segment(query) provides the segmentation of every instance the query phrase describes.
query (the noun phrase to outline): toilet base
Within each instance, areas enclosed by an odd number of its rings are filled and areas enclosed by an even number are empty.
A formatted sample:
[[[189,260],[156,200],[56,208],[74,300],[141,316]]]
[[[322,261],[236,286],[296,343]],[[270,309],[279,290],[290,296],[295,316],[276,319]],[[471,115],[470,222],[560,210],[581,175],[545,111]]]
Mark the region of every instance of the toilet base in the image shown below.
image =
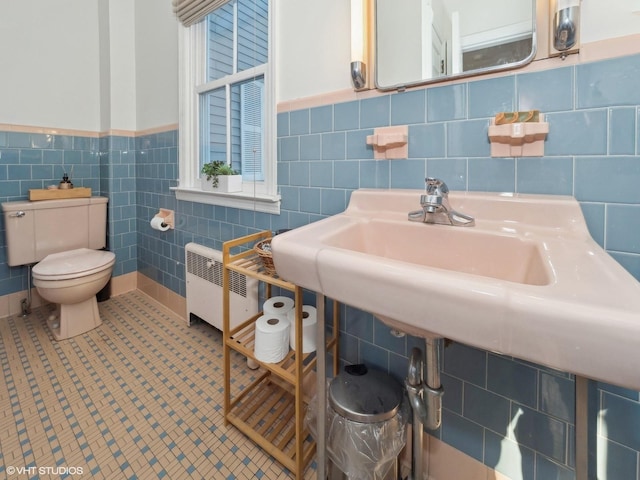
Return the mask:
[[[57,315],[49,317],[47,324],[52,333],[55,340],[64,340],[87,332],[101,325],[102,321],[99,312],[95,294],[90,299],[74,304],[57,304]]]

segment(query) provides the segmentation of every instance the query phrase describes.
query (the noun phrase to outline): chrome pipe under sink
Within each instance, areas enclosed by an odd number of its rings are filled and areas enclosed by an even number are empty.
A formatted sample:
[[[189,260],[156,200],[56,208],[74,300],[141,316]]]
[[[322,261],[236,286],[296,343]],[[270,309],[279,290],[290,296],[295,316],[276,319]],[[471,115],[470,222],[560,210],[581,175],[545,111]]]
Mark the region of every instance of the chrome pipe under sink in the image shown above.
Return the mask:
[[[426,338],[425,343],[425,358],[421,349],[413,347],[409,360],[409,366],[405,385],[413,412],[412,433],[412,463],[410,480],[423,480],[423,443],[424,431],[423,426],[431,430],[435,430],[441,426],[442,396],[444,392],[441,385],[440,376],[440,338]]]

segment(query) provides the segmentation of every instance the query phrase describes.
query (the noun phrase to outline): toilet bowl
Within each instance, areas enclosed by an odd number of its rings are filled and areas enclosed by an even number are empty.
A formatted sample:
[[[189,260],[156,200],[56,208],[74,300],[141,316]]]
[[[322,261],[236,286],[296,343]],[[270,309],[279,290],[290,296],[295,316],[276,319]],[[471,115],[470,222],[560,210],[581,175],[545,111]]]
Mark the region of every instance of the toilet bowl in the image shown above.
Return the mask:
[[[107,283],[111,275],[115,261],[115,254],[108,251],[81,248],[48,255],[33,267],[33,283],[42,298],[57,305],[57,315],[50,317],[47,323],[57,341],[79,335],[99,326],[101,322],[97,304],[96,295]]]
[[[61,340],[85,333],[101,324],[95,295],[109,281],[115,261],[115,254],[105,251],[107,232],[107,197],[95,197],[57,199],[36,201],[18,201],[2,203],[6,241],[6,262],[9,267],[37,264],[33,267],[33,283],[42,298],[57,305],[58,313],[47,322],[56,340]]]

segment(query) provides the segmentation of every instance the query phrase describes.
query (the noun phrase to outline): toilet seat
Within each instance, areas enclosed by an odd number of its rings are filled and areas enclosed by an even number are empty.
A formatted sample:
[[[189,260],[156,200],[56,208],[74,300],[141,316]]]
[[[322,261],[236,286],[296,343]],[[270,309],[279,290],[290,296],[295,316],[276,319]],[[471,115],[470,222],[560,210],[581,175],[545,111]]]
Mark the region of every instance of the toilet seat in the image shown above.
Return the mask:
[[[85,248],[80,248],[46,256],[43,260],[34,266],[32,270],[34,279],[49,280],[63,280],[81,278],[103,270],[111,266],[115,261],[115,253],[102,250],[93,250]]]

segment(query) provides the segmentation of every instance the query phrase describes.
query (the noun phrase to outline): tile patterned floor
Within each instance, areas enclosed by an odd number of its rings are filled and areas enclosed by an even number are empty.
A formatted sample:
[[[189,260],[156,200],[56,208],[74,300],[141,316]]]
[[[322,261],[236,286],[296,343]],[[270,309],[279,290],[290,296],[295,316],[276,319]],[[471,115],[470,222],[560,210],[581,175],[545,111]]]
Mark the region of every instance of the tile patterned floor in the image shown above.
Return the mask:
[[[37,309],[26,319],[16,316],[0,320],[0,478],[17,479],[62,478],[131,479],[140,478],[273,479],[292,478],[284,468],[231,426],[224,427],[221,411],[223,376],[221,333],[205,323],[189,326],[141,292],[131,292],[99,304],[103,322],[100,327],[86,334],[59,342],[53,340],[45,322],[49,312],[48,306]],[[254,377],[241,356],[234,356],[233,382],[248,384]],[[316,478],[310,468],[306,476]]]

